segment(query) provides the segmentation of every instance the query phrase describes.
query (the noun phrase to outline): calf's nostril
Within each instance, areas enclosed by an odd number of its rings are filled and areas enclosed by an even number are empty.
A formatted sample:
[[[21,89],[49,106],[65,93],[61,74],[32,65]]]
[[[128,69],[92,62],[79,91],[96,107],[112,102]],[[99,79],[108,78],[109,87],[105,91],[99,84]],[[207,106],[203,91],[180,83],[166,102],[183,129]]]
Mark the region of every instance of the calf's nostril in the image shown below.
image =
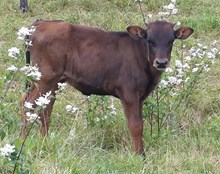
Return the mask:
[[[162,63],[165,65],[167,65],[168,62],[166,61]]]
[[[159,65],[167,65],[168,62],[166,61],[160,61],[156,60],[156,64]]]

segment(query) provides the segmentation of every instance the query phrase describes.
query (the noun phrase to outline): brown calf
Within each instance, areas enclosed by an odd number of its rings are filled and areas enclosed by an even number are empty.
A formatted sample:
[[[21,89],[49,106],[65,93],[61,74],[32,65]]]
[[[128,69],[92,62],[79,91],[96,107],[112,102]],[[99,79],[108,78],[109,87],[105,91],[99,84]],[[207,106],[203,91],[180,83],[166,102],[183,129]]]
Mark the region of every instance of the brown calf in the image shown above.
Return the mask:
[[[182,27],[174,31],[174,24],[163,21],[158,21],[149,23],[146,30],[138,26],[131,26],[127,28],[127,32],[108,32],[97,29],[81,26],[74,25],[60,21],[39,21],[34,24],[36,29],[31,38],[33,46],[29,47],[30,54],[33,65],[37,64],[42,75],[41,80],[34,82],[38,84],[32,84],[30,92],[27,93],[23,102],[26,101],[34,103],[37,98],[50,90],[55,97],[55,92],[58,82],[67,82],[74,87],[86,95],[96,94],[99,95],[111,95],[120,99],[124,108],[129,130],[133,141],[135,154],[144,154],[142,137],[143,125],[142,112],[143,102],[156,86],[163,71],[169,64],[172,47],[175,39],[186,39],[193,33],[193,29],[188,27]],[[50,117],[55,98],[54,97],[45,110],[39,113],[42,124],[40,130],[43,135],[46,135],[48,132]],[[24,124],[21,128],[21,136],[25,136],[25,126],[27,122],[24,114],[20,119]]]

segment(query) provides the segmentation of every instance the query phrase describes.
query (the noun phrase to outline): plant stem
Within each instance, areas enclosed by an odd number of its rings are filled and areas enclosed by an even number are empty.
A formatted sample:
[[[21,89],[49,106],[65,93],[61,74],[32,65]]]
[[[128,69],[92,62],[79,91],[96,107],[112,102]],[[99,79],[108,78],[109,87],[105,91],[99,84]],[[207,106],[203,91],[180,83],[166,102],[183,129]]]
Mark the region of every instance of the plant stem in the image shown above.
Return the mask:
[[[28,136],[29,136],[30,132],[33,127],[33,126],[37,120],[39,118],[37,117],[31,125],[27,132],[27,133],[21,145],[21,147],[16,160],[13,172],[12,173],[12,174],[16,174],[15,173],[17,166],[19,160],[23,149]]]

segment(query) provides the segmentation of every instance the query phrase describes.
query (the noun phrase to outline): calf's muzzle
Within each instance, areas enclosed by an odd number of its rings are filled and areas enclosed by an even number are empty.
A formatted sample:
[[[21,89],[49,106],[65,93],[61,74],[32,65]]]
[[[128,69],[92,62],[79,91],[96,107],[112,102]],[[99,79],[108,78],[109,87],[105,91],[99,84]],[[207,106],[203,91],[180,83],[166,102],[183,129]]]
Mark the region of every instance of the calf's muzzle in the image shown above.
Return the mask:
[[[169,64],[169,62],[167,58],[156,58],[153,63],[153,66],[159,70],[163,70],[167,68]]]

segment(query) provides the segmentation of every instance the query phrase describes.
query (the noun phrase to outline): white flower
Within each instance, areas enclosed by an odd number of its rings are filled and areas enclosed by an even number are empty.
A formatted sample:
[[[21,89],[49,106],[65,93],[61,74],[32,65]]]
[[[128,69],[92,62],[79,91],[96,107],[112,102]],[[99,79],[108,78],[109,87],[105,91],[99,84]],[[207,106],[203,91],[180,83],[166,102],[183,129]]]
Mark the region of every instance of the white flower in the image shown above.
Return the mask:
[[[176,2],[176,0],[171,0],[171,2],[175,4]]]
[[[28,46],[33,46],[32,41],[31,40],[27,40],[26,42],[25,40],[25,44]]]
[[[40,80],[41,75],[42,76],[41,72],[37,71],[32,71],[26,76],[29,76],[35,80]]]
[[[42,96],[41,96],[37,99],[35,101],[36,105],[37,105],[43,108],[46,108],[46,104],[47,105],[50,103],[51,91],[48,92]]]
[[[161,80],[159,85],[162,87],[166,88],[168,86],[168,82],[165,80]]]
[[[33,109],[33,103],[27,102],[25,102],[24,105],[25,108],[29,109]]]
[[[188,63],[185,63],[183,66],[184,71],[185,70],[189,70],[190,69],[190,65],[189,67]]]
[[[190,62],[191,61],[191,57],[190,56],[186,56],[185,59],[186,62]]]
[[[177,80],[177,78],[173,76],[169,76],[171,77],[168,77],[168,82],[172,85],[176,84]]]
[[[178,9],[174,8],[171,12],[171,14],[176,15],[178,13]]]
[[[217,48],[212,48],[211,51],[212,52],[215,54],[219,51],[218,50]]]
[[[167,16],[171,13],[167,12],[160,12],[159,11],[158,16],[163,17]]]
[[[44,106],[49,104],[50,102],[50,100],[46,98],[41,96],[40,98],[39,96],[39,98],[35,100],[35,103],[39,106],[43,107],[44,109]]]
[[[11,153],[15,152],[15,146],[13,145],[7,144],[2,148],[0,148],[0,151],[2,156],[7,157],[11,155]]]
[[[197,46],[202,47],[203,47],[203,44],[199,43],[197,43]]]
[[[182,65],[182,69],[185,71],[187,71],[191,68],[190,67],[188,63],[186,63]]]
[[[215,55],[211,52],[207,52],[207,57],[210,59],[214,59],[215,57]]]
[[[52,139],[56,138],[56,136],[55,132],[52,132],[50,135],[51,140]]]
[[[170,96],[174,97],[178,94],[177,93],[170,91],[169,94]]]
[[[218,41],[216,40],[214,40],[212,44],[212,46],[215,46]]]
[[[177,23],[176,21],[176,26],[180,26],[181,24],[182,23],[178,21]]]
[[[27,121],[32,123],[33,122],[38,119],[39,119],[39,117],[36,113],[26,112],[26,119]]]
[[[181,61],[179,60],[175,60],[175,66],[178,68],[182,68],[182,66],[183,66]]]
[[[17,47],[13,47],[9,49],[8,50],[8,56],[12,57],[13,58],[17,59],[20,53],[20,51]]]
[[[184,80],[180,79],[177,79],[176,84],[177,85],[178,85]]]
[[[73,107],[72,109],[72,113],[74,113],[79,109],[77,107]]]
[[[189,50],[192,57],[204,58],[203,57],[205,56],[206,52],[199,48],[197,48],[197,49],[193,47]],[[202,44],[198,44],[198,45],[203,46]]]
[[[207,65],[206,64],[203,68],[204,71],[207,72],[210,70],[209,66]]]
[[[25,27],[23,27],[18,31],[17,36],[18,34],[18,39],[20,40],[24,40],[26,37],[27,36],[33,35],[31,34],[35,31],[35,27],[33,26],[29,29]]]
[[[15,66],[13,65],[9,67],[5,70],[12,71],[17,71],[19,69]]]
[[[65,88],[67,84],[65,83],[59,83],[61,82],[57,83],[58,87],[59,90],[63,91]]]
[[[176,85],[179,85],[182,81],[182,79],[178,79],[177,77],[180,76],[178,77],[182,76],[181,77],[183,76],[180,74],[176,77],[172,76],[168,77],[167,80],[161,80],[160,85],[159,83],[160,86],[165,88],[168,87],[172,87]]]
[[[149,14],[147,15],[149,19],[150,19],[154,16],[151,14]]]
[[[165,5],[163,8],[167,10],[173,10],[175,7],[176,6],[172,3],[168,4],[170,5]]]
[[[71,105],[67,105],[66,108],[66,109],[69,113],[72,109],[74,107]]]
[[[206,46],[201,47],[205,50],[209,47]]]
[[[40,80],[40,79],[42,75],[40,71],[39,73],[39,67],[38,69],[37,65],[33,66],[27,65],[25,66],[20,69],[23,73],[29,77],[30,77],[34,80]]]
[[[178,74],[177,75],[178,78],[182,78],[184,74],[183,70],[181,69],[177,69]]]
[[[142,0],[135,0],[135,2],[142,2]]]
[[[52,97],[51,96],[51,91],[48,92],[47,91],[45,95],[42,95],[46,98]]]
[[[166,68],[165,72],[170,73],[174,72],[173,71],[172,68],[168,67],[169,68]]]
[[[191,47],[189,51],[192,55],[193,51],[194,53],[196,49],[195,47]]]
[[[78,109],[78,108],[71,105],[67,105],[66,108],[67,112],[70,112],[75,113]]]
[[[192,70],[193,73],[198,71],[198,67],[194,68]]]

